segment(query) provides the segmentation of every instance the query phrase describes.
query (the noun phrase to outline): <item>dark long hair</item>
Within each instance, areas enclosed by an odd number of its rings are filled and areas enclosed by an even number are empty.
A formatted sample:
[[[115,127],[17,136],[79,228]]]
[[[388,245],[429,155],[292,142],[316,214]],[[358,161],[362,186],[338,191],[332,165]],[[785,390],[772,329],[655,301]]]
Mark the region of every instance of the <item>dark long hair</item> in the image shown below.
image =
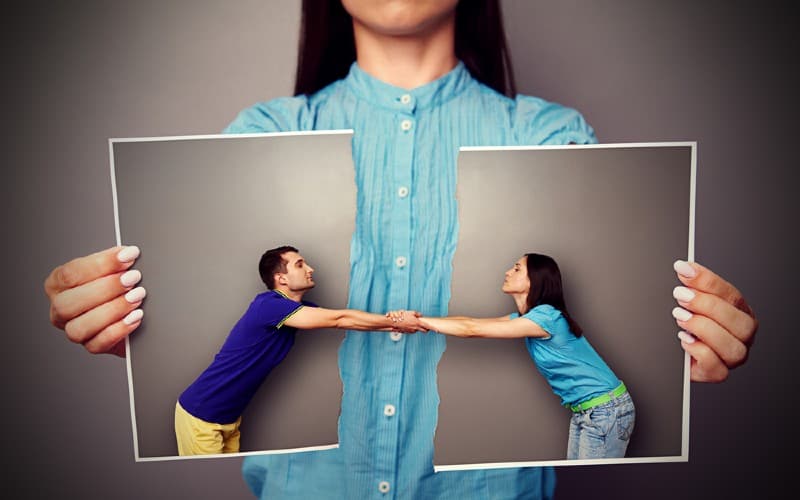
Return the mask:
[[[527,311],[539,305],[547,304],[559,310],[567,321],[571,331],[577,338],[583,334],[582,329],[576,321],[570,316],[565,303],[561,276],[559,268],[554,259],[546,255],[531,253],[527,253],[526,258],[527,271],[530,282],[530,289],[527,299]]]
[[[303,0],[295,86],[295,94],[313,94],[333,82],[345,77],[356,58],[352,19],[341,4],[341,0]],[[513,70],[504,32],[501,9],[498,0],[460,0],[456,8],[455,47],[456,55],[476,79],[500,93],[513,97],[516,93]]]

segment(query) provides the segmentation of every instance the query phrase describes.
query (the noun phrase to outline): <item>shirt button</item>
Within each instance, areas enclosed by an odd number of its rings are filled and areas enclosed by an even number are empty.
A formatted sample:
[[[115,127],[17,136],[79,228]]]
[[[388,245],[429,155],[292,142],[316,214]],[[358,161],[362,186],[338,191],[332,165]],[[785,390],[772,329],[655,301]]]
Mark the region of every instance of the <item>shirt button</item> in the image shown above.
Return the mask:
[[[390,485],[389,482],[385,481],[381,481],[378,486],[379,491],[382,493],[388,493],[390,489]]]
[[[399,332],[391,332],[390,335],[391,340],[395,341],[395,342],[399,341],[402,337],[403,334]]]
[[[402,104],[409,104],[411,100],[411,96],[409,94],[405,94],[401,96],[400,100]]]
[[[412,124],[411,120],[406,119],[401,122],[401,128],[403,131],[407,131],[411,129],[412,128]]]
[[[407,187],[403,186],[399,188],[398,189],[397,193],[400,198],[404,198],[408,196],[409,192],[409,190]]]
[[[396,409],[394,405],[388,404],[384,406],[384,415],[388,417],[390,417],[394,415],[396,411]]]
[[[398,256],[400,257],[397,257],[395,263],[398,268],[404,268],[407,262],[406,258],[402,256]]]

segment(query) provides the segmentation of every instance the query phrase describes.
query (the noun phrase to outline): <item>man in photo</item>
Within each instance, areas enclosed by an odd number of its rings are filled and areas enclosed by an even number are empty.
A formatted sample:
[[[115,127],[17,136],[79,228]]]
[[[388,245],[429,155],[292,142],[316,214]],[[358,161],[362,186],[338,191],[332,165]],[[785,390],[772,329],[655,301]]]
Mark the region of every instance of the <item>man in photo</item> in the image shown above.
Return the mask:
[[[175,412],[175,429],[179,455],[201,455],[239,452],[241,414],[271,370],[284,359],[293,345],[297,330],[332,328],[368,331],[399,331],[410,333],[422,330],[417,318],[410,314],[401,319],[347,309],[334,310],[322,308],[302,299],[304,294],[314,287],[313,269],[293,246],[283,246],[266,251],[259,261],[259,274],[268,290],[256,296],[247,310],[233,328],[213,361],[179,397]]]

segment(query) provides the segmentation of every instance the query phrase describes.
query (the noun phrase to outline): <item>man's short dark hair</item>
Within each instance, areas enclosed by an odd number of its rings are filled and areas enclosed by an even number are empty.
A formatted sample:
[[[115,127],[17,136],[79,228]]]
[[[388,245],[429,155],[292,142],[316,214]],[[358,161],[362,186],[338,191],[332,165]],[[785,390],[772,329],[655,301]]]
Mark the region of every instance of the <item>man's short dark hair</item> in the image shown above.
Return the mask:
[[[275,273],[283,273],[287,272],[287,261],[281,256],[288,252],[298,252],[297,248],[286,245],[271,249],[266,251],[261,257],[259,263],[259,273],[262,280],[271,291],[275,286],[274,277]]]

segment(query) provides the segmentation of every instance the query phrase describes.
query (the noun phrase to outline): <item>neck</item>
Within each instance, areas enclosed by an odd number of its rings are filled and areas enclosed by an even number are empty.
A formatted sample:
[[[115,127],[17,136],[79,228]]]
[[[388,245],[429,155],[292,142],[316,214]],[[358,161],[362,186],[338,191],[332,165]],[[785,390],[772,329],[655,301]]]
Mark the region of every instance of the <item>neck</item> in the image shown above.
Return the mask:
[[[458,61],[455,54],[455,14],[444,19],[424,32],[411,35],[397,35],[377,33],[367,28],[355,19],[353,23],[358,65],[365,72],[386,83],[406,89],[412,89],[431,82],[451,71],[456,65]]]
[[[513,297],[519,313],[521,316],[527,312],[527,294],[514,294]]]
[[[281,293],[291,300],[296,302],[300,302],[305,294],[306,290],[296,291],[290,290],[289,288],[282,285],[278,285],[273,289]]]

